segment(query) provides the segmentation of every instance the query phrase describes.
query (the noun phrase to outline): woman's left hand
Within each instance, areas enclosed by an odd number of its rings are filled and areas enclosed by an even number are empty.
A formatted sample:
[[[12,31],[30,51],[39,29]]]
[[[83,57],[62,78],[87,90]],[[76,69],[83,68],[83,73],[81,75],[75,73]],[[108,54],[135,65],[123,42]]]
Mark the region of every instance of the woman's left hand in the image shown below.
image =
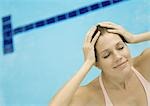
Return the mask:
[[[122,36],[127,42],[128,43],[134,43],[135,38],[134,35],[126,30],[121,26],[111,22],[103,22],[98,24],[100,25],[100,26],[108,28],[107,32],[108,30],[108,32],[118,34]]]

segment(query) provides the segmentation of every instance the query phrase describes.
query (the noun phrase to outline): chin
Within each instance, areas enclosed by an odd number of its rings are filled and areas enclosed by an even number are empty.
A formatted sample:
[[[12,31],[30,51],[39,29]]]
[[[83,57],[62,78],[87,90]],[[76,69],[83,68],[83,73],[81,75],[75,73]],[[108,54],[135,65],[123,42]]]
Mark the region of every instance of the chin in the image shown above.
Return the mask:
[[[123,74],[128,75],[131,71],[132,65],[128,63],[127,65],[122,71]]]

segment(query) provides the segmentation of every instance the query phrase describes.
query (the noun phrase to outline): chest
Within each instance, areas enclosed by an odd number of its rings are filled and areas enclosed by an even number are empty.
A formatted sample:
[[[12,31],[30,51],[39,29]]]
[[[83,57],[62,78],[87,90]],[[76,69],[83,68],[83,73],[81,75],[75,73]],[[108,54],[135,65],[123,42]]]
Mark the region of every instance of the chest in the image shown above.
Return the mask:
[[[109,97],[112,103],[116,105],[114,106],[147,106],[147,99],[145,91],[144,92],[143,88],[137,88],[135,89],[130,92],[129,91],[127,92],[122,92],[116,91],[109,93]]]
[[[124,93],[122,92],[117,91],[119,92],[111,92],[109,95],[109,97],[114,106],[147,106],[147,98],[145,92],[144,93],[143,89],[137,88],[137,90],[134,91],[129,93],[128,91],[128,93],[124,92]],[[91,96],[91,99],[90,100],[92,101],[88,101],[87,105],[85,106],[106,106],[105,100],[103,96],[103,98],[101,97],[97,94],[94,95],[96,96]],[[137,91],[138,90],[138,93]]]
[[[112,90],[106,89],[107,93],[109,97],[109,98],[113,104],[115,106],[147,106],[147,97],[145,91],[145,89],[144,89],[142,84],[137,80],[138,81],[133,81],[135,82],[129,84],[132,85],[128,87],[128,90]],[[105,99],[103,94],[102,91],[98,91],[94,93],[93,96],[89,97],[91,98],[90,100],[92,101],[88,101],[88,105],[86,106],[105,106],[106,102],[105,104]],[[99,93],[100,92],[102,93]]]
[[[137,80],[139,79],[135,80],[129,84],[128,88],[125,90],[108,90],[107,89],[108,95],[112,103],[116,105],[114,106],[147,106],[147,98],[145,90],[143,86],[139,80]]]

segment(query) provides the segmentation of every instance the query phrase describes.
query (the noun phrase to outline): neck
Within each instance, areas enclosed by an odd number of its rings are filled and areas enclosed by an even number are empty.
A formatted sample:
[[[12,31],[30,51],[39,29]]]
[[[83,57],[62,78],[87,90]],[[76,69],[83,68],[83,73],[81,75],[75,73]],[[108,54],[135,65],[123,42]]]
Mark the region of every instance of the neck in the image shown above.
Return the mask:
[[[127,75],[124,76],[120,75],[116,76],[108,75],[104,73],[102,73],[102,78],[104,83],[107,88],[115,89],[119,89],[123,90],[127,89],[127,86],[131,79],[133,75],[133,71],[131,70],[130,70]]]

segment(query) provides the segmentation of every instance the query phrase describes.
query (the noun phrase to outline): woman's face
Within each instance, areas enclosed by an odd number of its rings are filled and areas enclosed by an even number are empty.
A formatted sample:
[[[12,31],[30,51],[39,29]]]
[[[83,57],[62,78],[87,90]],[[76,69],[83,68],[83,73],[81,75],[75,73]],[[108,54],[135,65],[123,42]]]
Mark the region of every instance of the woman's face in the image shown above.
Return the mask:
[[[121,74],[128,74],[128,73],[130,70],[132,65],[132,61],[130,53],[127,46],[122,40],[119,36],[120,35],[109,33],[105,33],[104,35],[100,36],[98,40],[96,45],[97,57],[97,66],[102,69],[103,72],[114,76],[119,74],[123,75]]]

